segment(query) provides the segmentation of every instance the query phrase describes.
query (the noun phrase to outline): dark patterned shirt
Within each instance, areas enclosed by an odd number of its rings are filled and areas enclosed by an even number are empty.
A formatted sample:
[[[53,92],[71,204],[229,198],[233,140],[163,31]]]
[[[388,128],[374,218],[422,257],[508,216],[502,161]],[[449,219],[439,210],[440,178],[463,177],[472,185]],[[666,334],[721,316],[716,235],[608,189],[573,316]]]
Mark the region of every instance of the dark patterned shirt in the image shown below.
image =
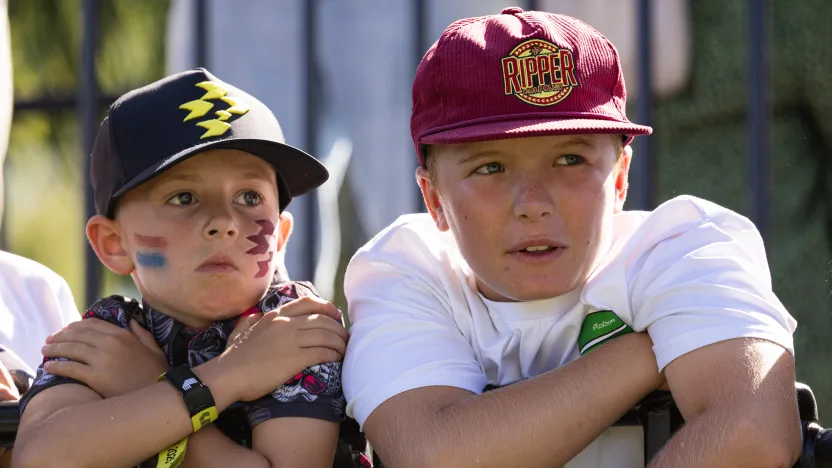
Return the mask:
[[[217,424],[227,435],[241,444],[250,446],[250,429],[263,421],[280,417],[306,417],[336,422],[344,420],[345,401],[341,387],[341,362],[318,364],[306,369],[272,392],[254,401],[237,403],[222,413]],[[135,319],[152,333],[157,343],[166,356],[171,367],[183,364],[194,367],[216,357],[225,350],[227,340],[239,317],[213,323],[209,328],[203,331],[194,330],[145,304],[118,296],[112,296],[95,302],[84,315],[83,319],[100,319],[129,330],[129,319]],[[311,284],[303,282],[286,282],[273,285],[262,301],[254,307],[258,310],[265,313],[304,296],[318,296]],[[82,383],[75,380],[48,374],[41,365],[38,369],[36,378],[30,389],[20,400],[21,414],[32,397],[47,388],[66,383]],[[231,413],[243,414],[245,420],[229,422]],[[249,430],[246,436],[240,435],[246,432],[232,426],[247,426]]]

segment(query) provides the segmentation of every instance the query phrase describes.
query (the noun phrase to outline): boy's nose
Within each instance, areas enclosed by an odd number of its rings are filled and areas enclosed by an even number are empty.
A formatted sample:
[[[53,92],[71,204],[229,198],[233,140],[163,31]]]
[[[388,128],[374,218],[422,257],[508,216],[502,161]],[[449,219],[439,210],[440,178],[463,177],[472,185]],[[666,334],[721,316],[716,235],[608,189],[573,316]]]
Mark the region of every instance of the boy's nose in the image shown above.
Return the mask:
[[[514,206],[514,212],[515,216],[523,220],[534,221],[545,218],[551,215],[554,209],[553,200],[545,184],[533,182],[522,184],[518,189],[517,195]]]
[[[215,216],[207,223],[203,231],[204,236],[208,239],[236,238],[238,234],[238,228],[233,218],[224,213],[223,215]]]

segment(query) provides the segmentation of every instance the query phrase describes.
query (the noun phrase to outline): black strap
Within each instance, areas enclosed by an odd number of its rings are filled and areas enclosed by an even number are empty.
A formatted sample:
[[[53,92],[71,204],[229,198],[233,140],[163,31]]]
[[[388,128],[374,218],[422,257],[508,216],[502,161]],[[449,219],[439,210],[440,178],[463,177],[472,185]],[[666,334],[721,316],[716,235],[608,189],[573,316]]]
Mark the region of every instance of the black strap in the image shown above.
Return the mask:
[[[209,388],[185,365],[181,365],[173,368],[161,376],[166,380],[176,389],[180,392],[182,396],[192,421],[194,432],[206,426],[216,420],[218,416],[214,399]]]

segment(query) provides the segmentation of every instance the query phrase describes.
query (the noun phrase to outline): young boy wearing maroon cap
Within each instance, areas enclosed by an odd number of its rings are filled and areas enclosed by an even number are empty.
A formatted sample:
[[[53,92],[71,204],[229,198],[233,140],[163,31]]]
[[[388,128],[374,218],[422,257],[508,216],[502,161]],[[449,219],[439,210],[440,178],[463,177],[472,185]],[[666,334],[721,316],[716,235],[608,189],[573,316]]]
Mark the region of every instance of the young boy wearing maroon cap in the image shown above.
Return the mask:
[[[285,208],[294,197],[323,184],[329,174],[316,159],[284,143],[280,126],[271,111],[257,99],[200,69],[174,75],[121,96],[111,107],[97,137],[90,168],[97,213],[87,224],[87,236],[101,262],[115,273],[131,276],[142,296],[141,303],[115,295],[93,303],[81,321],[54,335],[43,349],[46,358],[30,391],[20,400],[22,418],[14,456],[16,467],[198,466],[203,467],[332,466],[344,403],[340,385],[340,362],[347,340],[337,308],[319,298],[310,284],[289,281],[281,264],[293,222]]]
[[[650,466],[791,466],[800,452],[800,425],[796,406],[792,333],[797,325],[773,293],[762,240],[751,221],[708,201],[688,196],[672,199],[651,212],[623,211],[633,136],[650,134],[651,128],[630,123],[625,114],[626,94],[617,52],[609,41],[588,25],[567,16],[508,8],[498,15],[460,20],[449,26],[421,62],[413,86],[412,136],[421,165],[416,173],[429,213],[403,216],[360,249],[348,266],[345,289],[352,324],[343,373],[348,415],[357,418],[383,461],[392,466],[509,466],[644,467],[641,428],[609,427],[645,395],[667,384],[686,422]]]

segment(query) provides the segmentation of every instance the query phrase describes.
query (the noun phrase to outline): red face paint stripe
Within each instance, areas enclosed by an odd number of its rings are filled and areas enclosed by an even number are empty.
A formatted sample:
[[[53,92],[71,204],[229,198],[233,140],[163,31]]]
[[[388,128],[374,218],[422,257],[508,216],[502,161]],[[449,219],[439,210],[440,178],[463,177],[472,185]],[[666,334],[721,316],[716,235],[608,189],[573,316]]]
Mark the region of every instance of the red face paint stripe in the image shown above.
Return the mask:
[[[269,255],[267,260],[257,262],[259,269],[258,273],[254,277],[259,278],[266,276],[269,272],[270,268],[270,264],[272,260],[273,256],[273,252],[269,252]]]
[[[137,244],[142,247],[157,248],[163,248],[167,247],[167,242],[165,238],[161,237],[140,235],[141,234],[134,234],[134,239]]]
[[[275,229],[274,223],[267,219],[255,220],[255,223],[259,225],[261,229],[257,234],[245,237],[246,239],[254,243],[256,246],[250,249],[245,253],[252,255],[265,254],[269,249],[269,237],[273,236]]]

